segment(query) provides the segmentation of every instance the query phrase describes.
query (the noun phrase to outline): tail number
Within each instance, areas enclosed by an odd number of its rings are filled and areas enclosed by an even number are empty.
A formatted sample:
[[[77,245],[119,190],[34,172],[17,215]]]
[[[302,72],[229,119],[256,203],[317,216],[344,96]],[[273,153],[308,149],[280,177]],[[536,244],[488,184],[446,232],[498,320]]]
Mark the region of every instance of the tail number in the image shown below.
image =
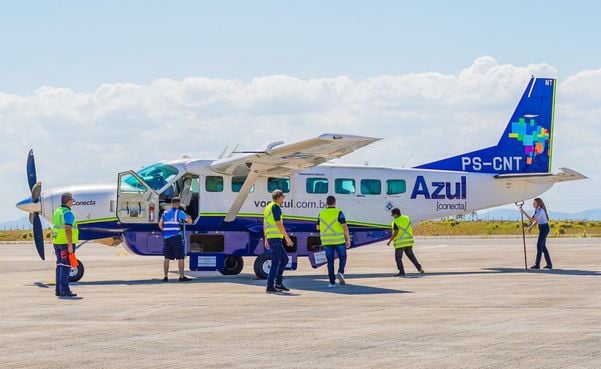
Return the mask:
[[[496,171],[519,171],[521,167],[522,157],[517,156],[509,157],[492,157],[489,161],[485,161],[480,157],[470,157],[464,156],[461,158],[462,162],[462,171],[481,171],[484,167],[491,168]]]

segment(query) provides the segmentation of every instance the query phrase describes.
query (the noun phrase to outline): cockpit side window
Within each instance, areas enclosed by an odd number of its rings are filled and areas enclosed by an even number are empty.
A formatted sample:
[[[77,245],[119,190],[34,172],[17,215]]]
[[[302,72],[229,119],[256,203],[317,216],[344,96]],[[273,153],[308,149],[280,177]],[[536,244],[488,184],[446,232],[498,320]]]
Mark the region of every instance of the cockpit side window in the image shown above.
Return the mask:
[[[178,170],[174,167],[170,165],[159,163],[145,167],[136,173],[152,188],[156,191],[160,190],[162,188],[174,178],[178,175]]]

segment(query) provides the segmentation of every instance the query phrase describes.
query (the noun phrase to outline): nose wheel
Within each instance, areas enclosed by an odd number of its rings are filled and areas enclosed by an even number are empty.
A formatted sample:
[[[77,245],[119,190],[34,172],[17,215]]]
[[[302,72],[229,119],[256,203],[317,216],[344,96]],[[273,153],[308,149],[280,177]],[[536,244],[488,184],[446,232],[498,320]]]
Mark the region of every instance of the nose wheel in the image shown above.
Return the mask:
[[[76,282],[80,280],[83,277],[85,269],[83,263],[78,259],[77,258],[78,263],[78,267],[72,267],[69,274],[69,281],[72,282]]]

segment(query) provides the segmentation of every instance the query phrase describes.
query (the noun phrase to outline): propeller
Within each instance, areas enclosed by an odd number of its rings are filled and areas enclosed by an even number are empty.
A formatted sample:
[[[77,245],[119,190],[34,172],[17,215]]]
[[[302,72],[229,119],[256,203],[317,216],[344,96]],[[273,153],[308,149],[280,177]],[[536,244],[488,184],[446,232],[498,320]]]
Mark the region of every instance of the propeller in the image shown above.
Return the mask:
[[[33,150],[30,150],[28,155],[26,168],[27,170],[27,177],[29,186],[31,193],[31,198],[33,203],[36,203],[40,201],[41,192],[42,186],[41,182],[37,182],[37,176],[35,164],[35,160]],[[45,260],[44,244],[42,223],[41,222],[39,212],[34,212],[30,214],[30,221],[33,227],[34,240],[37,252],[42,260]]]

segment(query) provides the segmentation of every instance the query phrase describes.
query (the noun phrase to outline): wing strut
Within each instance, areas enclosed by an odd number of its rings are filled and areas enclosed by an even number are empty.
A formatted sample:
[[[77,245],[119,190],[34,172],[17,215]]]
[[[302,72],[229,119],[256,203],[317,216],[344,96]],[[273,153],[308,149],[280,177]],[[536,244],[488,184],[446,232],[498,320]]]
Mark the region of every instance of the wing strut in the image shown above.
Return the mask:
[[[230,207],[226,216],[224,219],[225,222],[231,222],[235,220],[237,215],[247,198],[254,184],[258,178],[260,170],[259,171],[260,164],[253,163],[250,168],[250,171],[242,186],[240,191],[237,196],[235,200]]]

